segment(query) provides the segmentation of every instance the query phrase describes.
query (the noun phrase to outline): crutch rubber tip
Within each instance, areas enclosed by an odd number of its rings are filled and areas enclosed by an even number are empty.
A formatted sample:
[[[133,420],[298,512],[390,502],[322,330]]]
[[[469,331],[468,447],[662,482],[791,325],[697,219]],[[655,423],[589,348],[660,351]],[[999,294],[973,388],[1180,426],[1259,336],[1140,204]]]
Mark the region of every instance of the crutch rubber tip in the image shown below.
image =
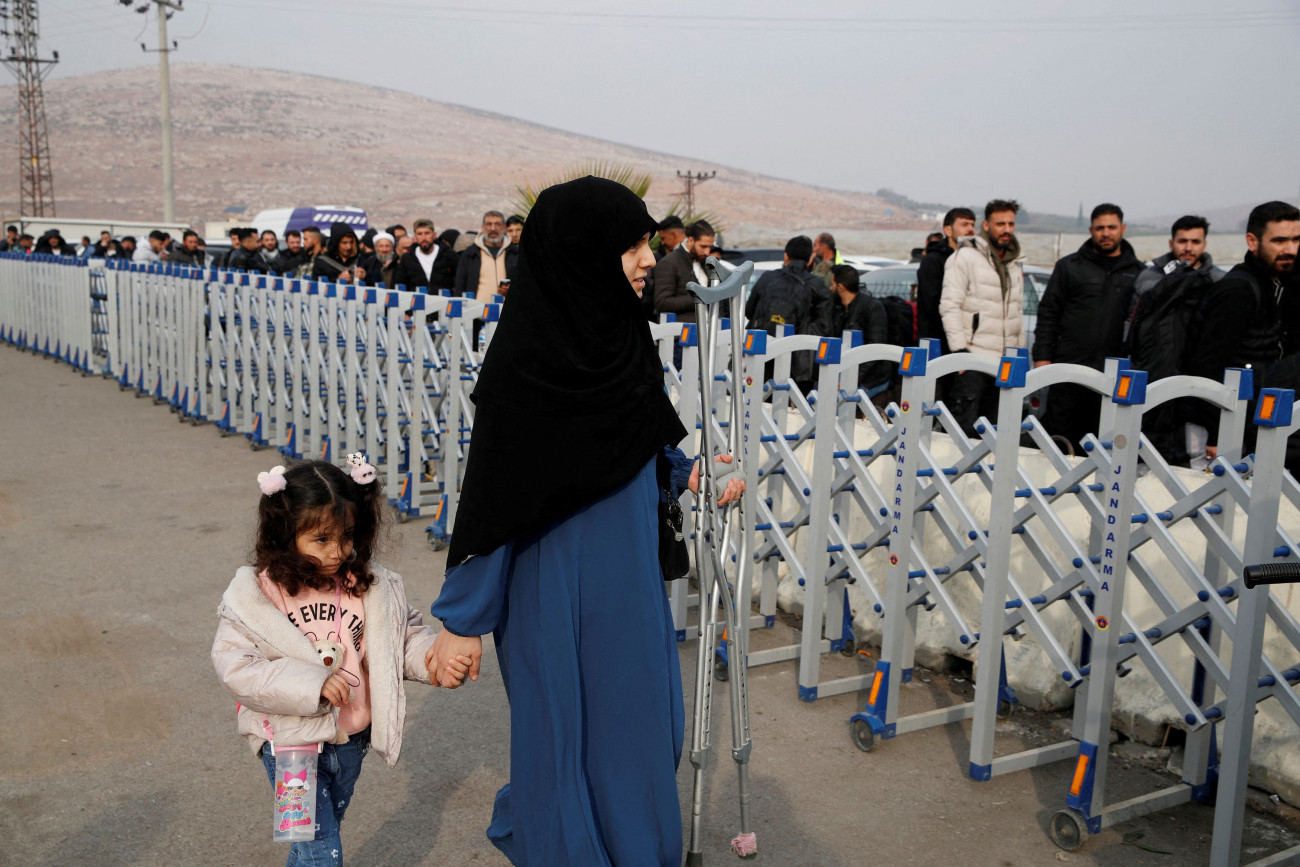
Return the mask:
[[[758,853],[756,837],[756,833],[742,833],[732,839],[731,844],[732,852],[742,859],[750,859],[756,857]]]
[[[686,867],[702,867],[703,863],[703,859],[702,852],[688,852],[686,858],[685,863]]]

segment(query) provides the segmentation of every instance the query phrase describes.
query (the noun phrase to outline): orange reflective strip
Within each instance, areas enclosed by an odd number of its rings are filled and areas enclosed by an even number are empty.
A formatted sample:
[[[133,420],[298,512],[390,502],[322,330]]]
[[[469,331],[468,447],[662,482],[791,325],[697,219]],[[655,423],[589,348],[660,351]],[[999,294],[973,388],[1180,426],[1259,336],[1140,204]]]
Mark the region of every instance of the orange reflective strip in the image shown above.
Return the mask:
[[[1121,377],[1118,385],[1117,396],[1122,399],[1126,398],[1129,392],[1131,377],[1126,375]]]
[[[999,374],[1000,381],[1005,382],[1009,381],[1009,377],[1011,369],[1011,362],[1007,361],[1004,361],[1001,366],[1000,376]]]
[[[904,371],[910,369],[912,353],[909,351],[905,351],[902,358],[901,366]]]
[[[876,703],[880,687],[883,679],[882,676],[882,672],[878,671],[875,674],[869,696],[868,704],[873,705]]]
[[[751,334],[746,337],[745,348],[747,350],[752,350],[754,336]]]
[[[1276,398],[1272,395],[1264,395],[1260,403],[1260,416],[1261,420],[1270,420],[1274,411],[1276,403]]]
[[[405,497],[408,487],[410,480],[410,476],[408,475],[403,478],[400,496]]]
[[[434,517],[434,522],[440,520],[442,513],[445,500],[440,500],[437,507]]]
[[[823,343],[819,346],[818,359],[824,359],[826,355],[827,344]]]
[[[328,443],[323,443],[322,448],[321,456],[320,458],[322,461],[326,459],[326,455],[328,450]]]
[[[1070,795],[1079,796],[1081,789],[1086,774],[1086,770],[1089,762],[1089,756],[1085,755],[1079,755],[1070,790]]]
[[[683,327],[681,334],[680,341],[684,342],[688,337],[689,331],[689,327]]]

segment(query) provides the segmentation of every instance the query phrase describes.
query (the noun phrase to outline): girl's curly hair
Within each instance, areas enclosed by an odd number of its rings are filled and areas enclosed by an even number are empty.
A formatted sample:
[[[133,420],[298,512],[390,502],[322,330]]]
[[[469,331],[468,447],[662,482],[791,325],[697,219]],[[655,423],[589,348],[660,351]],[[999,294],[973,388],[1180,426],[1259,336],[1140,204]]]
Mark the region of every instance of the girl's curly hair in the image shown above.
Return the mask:
[[[353,552],[346,566],[355,582],[349,591],[356,596],[362,595],[376,579],[369,569],[382,522],[382,487],[378,480],[360,485],[340,468],[325,461],[305,461],[290,468],[284,473],[286,485],[282,491],[261,497],[253,566],[263,572],[289,595],[296,595],[303,585],[318,590],[331,590],[334,585],[334,577],[320,574],[321,561],[297,552],[296,536],[305,530],[334,525],[351,529]]]

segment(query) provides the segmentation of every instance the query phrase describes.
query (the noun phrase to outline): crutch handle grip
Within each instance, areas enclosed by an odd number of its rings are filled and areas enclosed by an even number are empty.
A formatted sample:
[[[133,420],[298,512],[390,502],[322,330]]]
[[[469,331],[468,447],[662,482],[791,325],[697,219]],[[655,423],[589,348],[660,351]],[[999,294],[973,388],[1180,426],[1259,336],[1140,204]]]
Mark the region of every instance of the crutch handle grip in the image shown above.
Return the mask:
[[[1246,588],[1252,588],[1261,584],[1293,583],[1300,582],[1300,563],[1292,562],[1281,563],[1276,562],[1247,566],[1243,569],[1243,578]]]
[[[699,302],[709,306],[739,295],[743,287],[747,285],[753,271],[753,262],[744,262],[718,284],[706,287],[694,282],[687,282],[686,291]],[[720,275],[720,264],[716,258],[708,257],[705,264],[706,270],[711,269],[714,275]]]
[[[742,478],[743,474],[738,470],[731,470],[723,474],[713,478],[714,489],[719,492],[724,491],[729,482],[734,478]],[[735,466],[733,464],[726,466]]]

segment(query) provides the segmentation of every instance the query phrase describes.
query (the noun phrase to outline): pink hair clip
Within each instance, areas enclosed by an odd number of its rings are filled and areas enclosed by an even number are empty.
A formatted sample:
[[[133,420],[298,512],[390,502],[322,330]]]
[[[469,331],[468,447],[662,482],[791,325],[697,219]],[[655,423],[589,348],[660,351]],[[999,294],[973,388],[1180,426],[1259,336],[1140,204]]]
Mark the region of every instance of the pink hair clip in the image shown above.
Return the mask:
[[[284,475],[286,467],[280,466],[275,466],[268,472],[260,472],[257,477],[259,487],[263,494],[268,496],[286,489],[287,482]]]
[[[366,461],[366,456],[361,452],[347,454],[346,461],[352,467],[350,474],[352,479],[358,484],[368,484],[374,482],[376,478],[376,469]]]

